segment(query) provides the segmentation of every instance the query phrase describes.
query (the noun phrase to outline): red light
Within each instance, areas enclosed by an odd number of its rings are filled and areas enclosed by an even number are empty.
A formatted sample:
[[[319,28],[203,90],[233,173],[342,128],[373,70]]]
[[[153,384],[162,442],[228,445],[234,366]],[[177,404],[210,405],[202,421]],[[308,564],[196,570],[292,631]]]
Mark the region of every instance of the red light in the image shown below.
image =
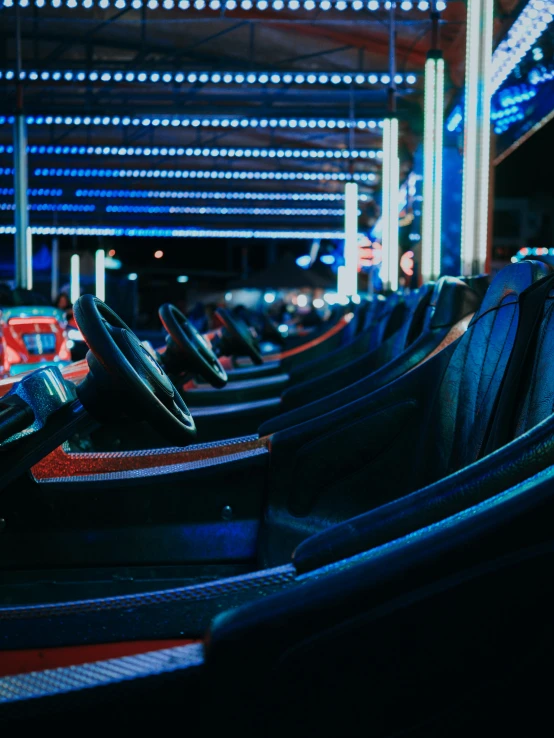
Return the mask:
[[[163,257],[164,253],[162,250],[158,250],[154,252],[154,256],[156,259],[160,259]]]
[[[402,256],[400,260],[400,267],[406,276],[413,276],[414,270],[414,251],[406,251]]]
[[[113,257],[116,255],[116,250],[114,249],[110,249],[108,252],[108,256]]]
[[[58,322],[55,318],[43,317],[34,317],[30,316],[26,318],[9,318],[8,324],[13,325],[30,325],[28,326],[39,324],[55,324]]]

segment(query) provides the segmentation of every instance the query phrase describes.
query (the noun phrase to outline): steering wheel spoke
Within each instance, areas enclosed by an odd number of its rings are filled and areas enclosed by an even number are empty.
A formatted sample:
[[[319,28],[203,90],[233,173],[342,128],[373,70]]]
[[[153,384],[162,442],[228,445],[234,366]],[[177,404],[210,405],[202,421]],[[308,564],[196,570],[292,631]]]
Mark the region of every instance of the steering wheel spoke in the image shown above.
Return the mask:
[[[82,387],[83,402],[91,414],[107,415],[107,406],[115,414],[119,411],[131,411],[133,415],[148,421],[159,433],[178,445],[187,444],[195,434],[196,430],[193,418],[160,363],[141,343],[137,337],[115,312],[97,298],[87,294],[78,299],[74,307],[76,321],[90,349],[87,359],[90,371]]]
[[[231,339],[232,344],[237,347],[238,351],[243,352],[239,355],[245,355],[249,357],[255,365],[259,365],[263,364],[263,359],[259,347],[258,342],[251,330],[242,320],[235,317],[227,310],[219,307],[216,311]]]
[[[184,371],[199,375],[217,389],[223,387],[227,382],[227,375],[212,348],[204,338],[179,310],[173,305],[166,303],[159,310],[160,319],[169,336],[164,357],[164,362],[169,371],[180,373]]]

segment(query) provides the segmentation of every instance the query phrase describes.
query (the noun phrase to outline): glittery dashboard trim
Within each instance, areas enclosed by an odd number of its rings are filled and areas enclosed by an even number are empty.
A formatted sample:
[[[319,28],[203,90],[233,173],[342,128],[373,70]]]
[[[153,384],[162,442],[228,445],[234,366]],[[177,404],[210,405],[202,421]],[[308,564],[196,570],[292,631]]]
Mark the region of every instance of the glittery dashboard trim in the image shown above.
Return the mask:
[[[70,453],[66,444],[59,447],[33,467],[31,471],[34,478],[37,482],[83,480],[101,475],[102,479],[117,478],[125,478],[155,474],[164,474],[237,460],[267,453],[268,449],[269,437],[246,436],[239,438],[191,446],[182,448],[178,447],[116,452]]]
[[[7,677],[0,679],[0,704],[23,700],[50,697],[58,694],[77,691],[88,688],[104,686],[134,679],[157,675],[188,668],[201,666],[203,662],[203,643],[193,644],[101,661]]]
[[[218,580],[171,589],[62,603],[20,606],[0,608],[0,621],[57,617],[78,613],[119,610],[173,602],[197,602],[221,597],[225,595],[254,590],[258,593],[268,588],[278,587],[293,583],[296,578],[296,571],[292,563],[281,566]]]

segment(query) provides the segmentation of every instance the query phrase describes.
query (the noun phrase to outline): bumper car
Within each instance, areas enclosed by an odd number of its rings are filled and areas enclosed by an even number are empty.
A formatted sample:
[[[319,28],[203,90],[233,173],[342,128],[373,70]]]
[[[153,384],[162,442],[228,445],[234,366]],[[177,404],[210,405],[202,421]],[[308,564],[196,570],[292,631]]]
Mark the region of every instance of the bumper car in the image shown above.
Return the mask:
[[[0,305],[0,377],[17,375],[30,369],[47,366],[66,366],[72,361],[67,338],[67,325],[63,311],[41,304],[34,304],[33,294],[27,291],[19,290],[15,292],[19,300],[14,299],[13,293],[8,295],[10,299],[6,299],[6,295],[0,293],[0,299],[4,298]]]
[[[262,434],[302,422],[385,385],[416,366],[463,332],[480,303],[481,297],[473,287],[453,277],[443,277],[435,284],[429,284],[404,299],[395,294],[384,300],[367,301],[365,316],[370,322],[362,333],[342,349],[331,351],[325,357],[300,364],[288,374],[281,374],[244,381],[230,381],[224,384],[219,377],[216,381],[196,363],[191,355],[195,348],[193,338],[182,334],[188,329],[186,319],[170,305],[161,306],[160,317],[168,335],[167,348],[161,359],[187,403],[193,410],[201,439],[206,441],[254,433],[262,427]],[[254,353],[256,346],[254,337],[243,327],[229,323],[229,331],[233,330],[233,345],[223,347],[226,352]],[[178,376],[183,367],[193,367],[194,380],[189,375],[184,381]],[[223,353],[216,340],[211,346],[217,354]],[[199,376],[208,383],[201,387]],[[228,380],[233,373],[226,371]]]
[[[4,395],[0,430],[5,463],[0,481],[3,527],[1,536],[0,639],[5,676],[0,681],[0,719],[55,724],[60,710],[99,725],[111,709],[123,720],[129,720],[128,705],[141,699],[141,721],[181,714],[184,700],[207,709],[219,695],[218,710],[203,712],[206,725],[241,719],[241,726],[269,732],[286,727],[297,709],[325,734],[368,724],[374,734],[444,735],[445,727],[459,724],[459,711],[476,719],[485,698],[498,704],[520,684],[540,687],[540,679],[528,677],[550,657],[551,542],[550,519],[554,441],[552,372],[554,279],[541,264],[522,261],[497,274],[464,334],[398,379],[339,408],[266,437],[120,452],[82,451],[73,438],[93,423],[111,424],[124,413],[136,423],[142,418],[174,444],[193,440],[194,421],[161,366],[108,307],[87,295],[76,304],[76,317],[89,346],[89,372],[76,386],[51,367],[24,377]]]

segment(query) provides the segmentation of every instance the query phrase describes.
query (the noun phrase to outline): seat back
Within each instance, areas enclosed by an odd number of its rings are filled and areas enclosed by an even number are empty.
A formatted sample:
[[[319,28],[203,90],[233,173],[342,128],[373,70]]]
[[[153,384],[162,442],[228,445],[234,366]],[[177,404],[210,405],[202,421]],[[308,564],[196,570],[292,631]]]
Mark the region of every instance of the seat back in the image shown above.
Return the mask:
[[[554,369],[553,365],[554,351],[554,290],[551,290],[544,305],[543,317],[535,338],[536,350],[535,355],[529,358],[524,369],[525,394],[516,414],[514,435],[519,436],[532,428],[554,412]]]
[[[434,482],[476,461],[483,453],[508,364],[514,348],[519,319],[519,302],[522,291],[548,274],[544,265],[534,262],[511,264],[496,276],[465,334],[447,349],[393,382],[372,393],[308,422],[277,433],[271,439],[272,455],[265,529],[260,540],[262,559],[273,563],[286,560],[295,546],[304,538],[337,522],[358,515]]]
[[[546,267],[537,261],[510,265],[498,273],[491,284],[465,335],[460,339],[441,380],[435,400],[429,428],[431,441],[426,446],[426,460],[429,467],[428,482],[434,481],[475,461],[482,453],[508,363],[514,347],[520,315],[520,295],[526,288],[548,274]]]
[[[377,303],[375,311],[370,324],[366,328],[370,350],[375,347],[379,346],[401,323],[402,317],[404,313],[404,309],[402,296],[398,293],[393,293]]]
[[[368,308],[366,311],[359,329],[357,333],[363,333],[370,329],[371,325],[377,320],[385,308],[387,301],[383,295],[377,294],[379,295],[373,295],[368,301]]]
[[[415,290],[405,297],[404,302],[405,309],[401,324],[396,329],[389,337],[391,344],[390,358],[394,358],[412,343],[421,333],[424,328],[428,311],[435,286],[435,282],[430,282]],[[396,327],[391,316],[387,329]]]

